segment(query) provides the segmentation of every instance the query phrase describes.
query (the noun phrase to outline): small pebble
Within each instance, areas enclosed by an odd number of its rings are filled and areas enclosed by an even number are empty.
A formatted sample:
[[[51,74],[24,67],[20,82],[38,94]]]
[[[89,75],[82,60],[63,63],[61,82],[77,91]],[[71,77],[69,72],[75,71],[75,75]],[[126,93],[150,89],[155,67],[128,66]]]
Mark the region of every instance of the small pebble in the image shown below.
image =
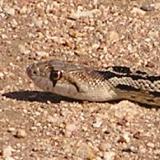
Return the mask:
[[[155,9],[154,4],[143,4],[140,8],[141,10],[146,11],[154,11]]]
[[[5,76],[3,72],[0,72],[0,79],[4,79],[4,75]]]
[[[154,5],[155,9],[159,10],[160,8],[160,2],[156,2],[158,3],[154,3]]]
[[[43,23],[43,21],[42,20],[35,17],[33,17],[33,21],[34,25],[38,27],[42,27]]]
[[[123,137],[128,144],[130,141],[130,133],[126,132],[123,134]]]
[[[104,142],[100,144],[100,150],[105,151],[111,148],[111,144]]]
[[[106,160],[114,160],[115,159],[115,155],[116,155],[114,152],[110,151],[108,152],[104,152],[103,159]]]
[[[9,127],[8,130],[8,132],[12,132],[12,133],[16,131],[17,130],[13,127]]]
[[[119,34],[115,31],[110,31],[109,34],[109,39],[110,43],[113,43],[119,40]]]
[[[71,18],[76,19],[85,17],[89,17],[92,18],[95,13],[96,10],[82,10],[84,9],[80,6],[79,6],[77,11],[72,13],[70,16]]]
[[[5,6],[4,9],[5,13],[10,14],[8,15],[14,16],[15,14],[15,9],[8,6]]]
[[[46,122],[52,123],[56,123],[58,121],[58,117],[54,117],[50,115],[48,115],[46,119],[48,121]]]
[[[18,138],[25,138],[27,135],[26,131],[23,129],[18,129],[15,136]]]
[[[19,44],[18,47],[21,53],[25,54],[25,55],[30,53],[30,49],[29,51],[25,46],[26,45]]]
[[[139,8],[135,7],[134,7],[131,12],[131,13],[136,14],[143,16],[146,14],[146,11],[143,10]]]
[[[11,22],[11,24],[12,28],[16,28],[18,24],[16,20],[14,18]]]
[[[148,142],[147,145],[148,147],[153,148],[154,148],[155,145],[151,142]]]
[[[75,131],[77,128],[78,127],[74,124],[68,124],[67,123],[65,132],[66,136],[70,137],[73,131]]]
[[[82,159],[90,160],[95,159],[95,153],[93,149],[87,144],[84,143],[83,145],[83,142],[77,150],[77,156]]]
[[[12,153],[14,150],[11,146],[6,146],[4,147],[3,147],[2,151],[2,155],[5,160],[8,160],[10,157],[11,159]]]
[[[93,124],[94,129],[95,128],[98,128],[102,125],[103,121],[101,118],[96,118],[96,120]]]
[[[47,52],[43,51],[38,51],[37,50],[36,55],[42,58],[48,57],[49,55]]]

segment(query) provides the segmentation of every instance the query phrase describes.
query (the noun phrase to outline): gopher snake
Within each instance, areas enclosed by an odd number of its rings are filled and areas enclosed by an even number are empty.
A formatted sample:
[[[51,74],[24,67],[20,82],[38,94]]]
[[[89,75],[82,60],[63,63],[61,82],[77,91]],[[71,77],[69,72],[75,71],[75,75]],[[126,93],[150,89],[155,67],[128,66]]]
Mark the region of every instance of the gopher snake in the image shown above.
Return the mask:
[[[105,101],[118,100],[125,99],[142,103],[152,105],[160,105],[160,76],[150,75],[144,72],[140,71],[133,71],[127,67],[119,66],[115,66],[104,69],[94,69],[85,65],[75,64],[68,62],[61,61],[57,60],[52,60],[50,61],[41,62],[37,63],[34,63],[27,67],[27,71],[28,76],[32,79],[35,84],[42,89],[59,95],[68,97],[80,100],[95,101]]]

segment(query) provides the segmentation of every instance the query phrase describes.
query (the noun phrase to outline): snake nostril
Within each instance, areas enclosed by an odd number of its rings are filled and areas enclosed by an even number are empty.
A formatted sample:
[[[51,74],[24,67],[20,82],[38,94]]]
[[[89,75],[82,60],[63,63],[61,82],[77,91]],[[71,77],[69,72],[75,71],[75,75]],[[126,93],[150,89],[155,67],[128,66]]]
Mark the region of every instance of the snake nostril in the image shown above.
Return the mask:
[[[34,74],[36,75],[37,73],[38,72],[34,70],[33,73]]]

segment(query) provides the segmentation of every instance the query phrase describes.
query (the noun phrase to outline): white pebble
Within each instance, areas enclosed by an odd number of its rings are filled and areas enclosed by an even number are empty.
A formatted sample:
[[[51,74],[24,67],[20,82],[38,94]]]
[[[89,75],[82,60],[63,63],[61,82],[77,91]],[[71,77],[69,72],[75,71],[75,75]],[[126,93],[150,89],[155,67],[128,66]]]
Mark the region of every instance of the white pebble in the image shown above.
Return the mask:
[[[44,58],[49,56],[49,54],[47,52],[43,51],[38,51],[37,50],[36,55],[42,58],[43,57]]]
[[[26,131],[23,129],[18,129],[15,136],[18,138],[25,138],[27,135]]]
[[[111,151],[109,152],[104,152],[103,158],[105,159],[103,160],[114,160],[115,158],[115,153]]]
[[[6,13],[10,15],[13,16],[15,15],[15,9],[8,6],[4,7],[5,14]]]
[[[10,158],[12,154],[12,152],[15,150],[10,146],[5,146],[2,150],[2,154],[4,159],[7,160],[9,159],[7,158]]]

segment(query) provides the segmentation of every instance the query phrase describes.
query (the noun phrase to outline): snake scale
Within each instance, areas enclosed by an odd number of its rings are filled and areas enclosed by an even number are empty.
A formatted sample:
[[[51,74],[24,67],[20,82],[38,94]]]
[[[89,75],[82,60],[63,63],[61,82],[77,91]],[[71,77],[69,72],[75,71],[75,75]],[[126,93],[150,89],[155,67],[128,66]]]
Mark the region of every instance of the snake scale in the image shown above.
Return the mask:
[[[32,64],[28,66],[26,70],[27,74],[34,83],[40,88],[46,91],[52,92],[52,93],[71,98],[79,100],[93,101],[100,102],[107,101],[120,100],[125,99],[150,105],[155,105],[160,106],[160,75],[151,75],[141,71],[134,71],[127,67],[123,66],[116,66],[100,69],[96,69],[85,65],[68,62],[57,60],[51,60],[49,61],[45,61]]]

